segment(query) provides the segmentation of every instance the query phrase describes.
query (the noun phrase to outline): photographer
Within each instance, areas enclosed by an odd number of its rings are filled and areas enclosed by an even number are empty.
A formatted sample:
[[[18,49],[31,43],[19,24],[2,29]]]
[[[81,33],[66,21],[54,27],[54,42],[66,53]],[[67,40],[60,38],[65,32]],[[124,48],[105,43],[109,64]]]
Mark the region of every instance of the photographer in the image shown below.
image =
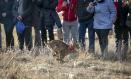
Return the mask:
[[[112,30],[113,23],[115,22],[116,16],[116,11],[115,6],[112,0],[98,0],[95,2],[91,2],[87,8],[87,11],[93,14],[94,14],[94,26],[95,32],[96,32],[99,39],[99,42],[102,54],[102,58],[106,58],[108,51],[108,35],[111,28]]]

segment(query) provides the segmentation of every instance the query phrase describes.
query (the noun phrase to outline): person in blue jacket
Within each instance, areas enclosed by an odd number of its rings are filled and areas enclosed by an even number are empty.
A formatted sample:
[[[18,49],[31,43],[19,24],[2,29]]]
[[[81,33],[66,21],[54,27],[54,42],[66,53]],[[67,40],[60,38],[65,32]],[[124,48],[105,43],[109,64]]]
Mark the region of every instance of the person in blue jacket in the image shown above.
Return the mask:
[[[94,24],[93,28],[94,28],[99,40],[100,47],[101,49],[103,59],[104,58],[106,58],[108,53],[108,36],[109,32],[112,28],[114,21],[115,23],[116,17],[116,12],[117,14],[116,10],[113,0],[102,0],[98,1],[98,2],[94,4],[92,1],[87,8],[87,11],[94,14],[94,21],[93,26]]]

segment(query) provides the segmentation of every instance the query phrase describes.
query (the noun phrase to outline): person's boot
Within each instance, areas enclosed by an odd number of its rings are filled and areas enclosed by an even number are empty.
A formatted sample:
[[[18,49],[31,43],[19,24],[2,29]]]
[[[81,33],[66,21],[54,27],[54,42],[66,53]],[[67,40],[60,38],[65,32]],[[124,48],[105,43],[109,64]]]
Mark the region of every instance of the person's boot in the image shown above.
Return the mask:
[[[79,50],[81,51],[85,51],[85,44],[81,43],[79,43]]]
[[[95,53],[94,49],[90,49],[89,48],[88,53]]]
[[[115,53],[116,55],[116,57],[119,61],[121,58],[121,51],[122,53],[121,49],[122,45],[122,40],[119,40],[116,45],[116,49]]]
[[[123,61],[127,59],[128,46],[128,44],[124,44],[122,48],[121,57],[121,61]]]
[[[107,46],[104,50],[100,50],[102,51],[102,57],[101,55],[102,59],[107,59],[108,57],[108,48]]]

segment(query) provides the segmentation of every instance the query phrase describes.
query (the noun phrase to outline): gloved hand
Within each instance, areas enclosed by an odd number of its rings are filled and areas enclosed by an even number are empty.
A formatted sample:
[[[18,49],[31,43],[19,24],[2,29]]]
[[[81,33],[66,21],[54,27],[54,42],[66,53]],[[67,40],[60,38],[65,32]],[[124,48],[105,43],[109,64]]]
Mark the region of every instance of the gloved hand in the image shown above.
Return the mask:
[[[58,38],[59,40],[63,40],[63,35],[62,28],[58,28],[57,30]]]

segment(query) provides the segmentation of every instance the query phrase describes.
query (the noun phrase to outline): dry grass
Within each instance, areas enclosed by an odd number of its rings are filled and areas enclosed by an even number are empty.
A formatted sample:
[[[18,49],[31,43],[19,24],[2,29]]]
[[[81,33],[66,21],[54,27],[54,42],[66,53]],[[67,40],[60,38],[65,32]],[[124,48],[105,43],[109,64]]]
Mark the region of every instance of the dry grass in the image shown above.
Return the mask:
[[[124,62],[115,61],[113,57],[113,53],[115,49],[114,42],[114,37],[112,36],[108,39],[110,39],[109,43],[110,45],[109,47],[110,55],[108,60],[103,60],[98,57],[100,53],[98,42],[98,40],[96,40],[96,50],[98,55],[96,56],[95,57],[89,54],[88,53],[85,57],[85,53],[81,52],[79,55],[79,57],[74,57],[74,55],[70,55],[65,58],[65,62],[66,61],[64,64],[60,64],[56,61],[54,59],[51,54],[52,54],[51,51],[46,48],[41,48],[37,50],[29,51],[25,50],[22,52],[17,49],[11,50],[12,51],[2,52],[0,55],[0,79],[131,79],[131,54],[129,51],[128,56],[128,60]],[[18,44],[16,39],[17,39],[16,35],[14,32],[15,38],[15,44],[17,47],[17,43]],[[4,35],[3,34],[4,39],[3,38],[3,42],[5,42],[5,38]],[[37,56],[33,56],[37,53],[39,53],[39,55]],[[4,34],[3,32],[1,33]],[[87,43],[88,45],[88,42]],[[3,45],[4,47],[4,44]]]
[[[6,53],[0,54],[0,79],[131,79],[131,57],[128,57],[128,61],[124,62],[115,61],[111,58],[108,60],[104,60],[98,59],[97,55],[96,57],[95,57],[89,54],[88,53],[85,57],[85,53],[80,53],[79,57],[75,58],[71,55],[70,55],[66,58],[65,59],[66,62],[64,64],[60,64],[56,61],[54,59],[51,54],[51,51],[46,48],[44,49],[39,49],[39,51],[40,55],[36,57],[34,55],[35,52],[26,51],[26,49],[22,54],[20,51],[16,50],[9,51]],[[13,53],[14,52],[16,53]]]

